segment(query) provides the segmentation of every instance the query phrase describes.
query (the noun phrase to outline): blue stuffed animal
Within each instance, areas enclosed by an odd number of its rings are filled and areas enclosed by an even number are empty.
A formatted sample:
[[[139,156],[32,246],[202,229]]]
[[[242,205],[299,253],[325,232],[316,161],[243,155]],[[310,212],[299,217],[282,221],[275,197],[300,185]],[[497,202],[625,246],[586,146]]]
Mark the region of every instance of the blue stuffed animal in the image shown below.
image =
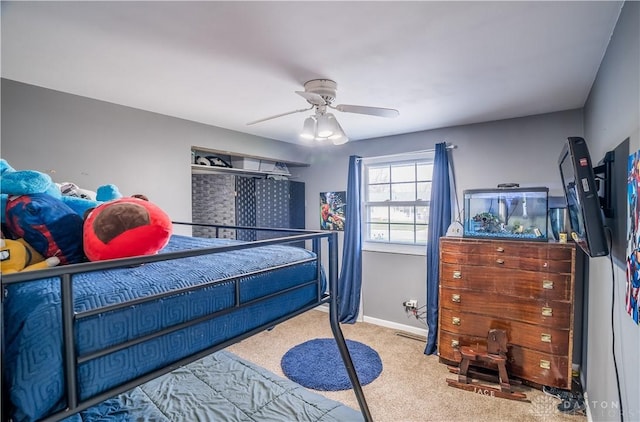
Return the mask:
[[[62,195],[59,186],[54,183],[50,176],[44,173],[33,170],[22,170],[18,171],[11,167],[5,159],[0,159],[0,175],[1,179],[0,190],[0,221],[5,224],[6,218],[7,201],[9,197],[24,195],[45,193],[60,200],[81,217],[89,210],[109,200],[117,199],[122,197],[118,189],[115,185],[105,185],[98,188],[99,196],[94,200],[72,196]]]

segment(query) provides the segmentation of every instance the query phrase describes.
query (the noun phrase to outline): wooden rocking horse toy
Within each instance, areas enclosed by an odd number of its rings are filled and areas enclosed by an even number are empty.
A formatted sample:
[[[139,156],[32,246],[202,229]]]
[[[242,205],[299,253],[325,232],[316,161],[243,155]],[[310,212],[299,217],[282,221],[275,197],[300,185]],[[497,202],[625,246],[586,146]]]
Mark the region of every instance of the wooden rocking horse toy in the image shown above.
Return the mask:
[[[486,348],[479,346],[475,348],[464,346],[460,347],[460,351],[462,358],[459,368],[449,368],[450,371],[458,373],[458,380],[451,379],[447,379],[448,386],[454,387],[484,395],[522,401],[529,401],[524,393],[516,392],[512,391],[511,385],[506,368],[507,338],[506,330],[495,329],[491,329],[488,334]],[[498,372],[497,376],[476,371],[469,366],[481,364],[484,368],[488,365],[497,367]],[[472,377],[486,381],[499,383],[500,388],[473,382]]]

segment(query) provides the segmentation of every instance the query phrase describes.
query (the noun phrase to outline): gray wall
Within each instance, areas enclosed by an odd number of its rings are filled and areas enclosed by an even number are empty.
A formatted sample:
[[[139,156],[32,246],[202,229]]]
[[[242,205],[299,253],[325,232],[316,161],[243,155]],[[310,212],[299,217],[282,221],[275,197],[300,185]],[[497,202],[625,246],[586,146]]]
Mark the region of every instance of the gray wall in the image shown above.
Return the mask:
[[[586,384],[591,414],[594,420],[621,420],[618,411],[619,403],[613,362],[612,343],[615,334],[615,354],[619,373],[625,421],[640,421],[640,326],[636,325],[624,309],[626,272],[624,268],[616,265],[612,274],[610,261],[605,258],[590,259],[590,273],[586,289],[588,298],[586,308],[588,313],[586,359]],[[584,108],[585,134],[593,158],[602,157],[606,151],[612,150],[626,138],[630,136],[630,153],[637,152],[640,146],[640,3],[626,1],[596,79]],[[612,332],[611,300],[613,292],[615,296],[615,306],[613,310],[614,327]]]
[[[351,154],[367,157],[434,148],[436,143],[447,142],[458,146],[451,153],[457,184],[457,192],[461,202],[464,189],[496,187],[499,183],[515,182],[523,186],[548,186],[552,195],[563,195],[557,164],[557,160],[567,136],[582,136],[583,123],[581,109],[562,112],[448,128],[348,143],[339,147],[317,148],[307,161],[313,165],[300,170],[301,179],[306,182],[307,211],[306,219],[308,228],[319,229],[319,192],[346,190],[348,159]],[[419,298],[419,306],[426,304],[426,260],[424,256],[404,255],[364,251],[363,256],[363,309],[365,318],[372,318],[424,329],[425,325],[414,318],[408,318],[401,303],[405,300]]]
[[[83,188],[95,191],[99,185],[111,183],[116,184],[124,195],[143,193],[164,210],[176,221],[191,221],[191,145],[297,162],[306,155],[306,148],[158,114],[121,106],[2,79],[2,105],[1,154],[16,169],[34,169],[49,173],[56,182],[73,182]]]

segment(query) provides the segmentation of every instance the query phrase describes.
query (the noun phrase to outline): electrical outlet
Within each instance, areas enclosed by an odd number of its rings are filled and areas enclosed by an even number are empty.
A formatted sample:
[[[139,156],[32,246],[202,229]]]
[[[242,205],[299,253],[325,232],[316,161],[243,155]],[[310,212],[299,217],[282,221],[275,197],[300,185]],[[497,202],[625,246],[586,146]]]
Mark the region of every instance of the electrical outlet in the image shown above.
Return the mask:
[[[406,300],[408,301],[404,302],[404,305],[406,308],[413,309],[417,308],[417,300]]]

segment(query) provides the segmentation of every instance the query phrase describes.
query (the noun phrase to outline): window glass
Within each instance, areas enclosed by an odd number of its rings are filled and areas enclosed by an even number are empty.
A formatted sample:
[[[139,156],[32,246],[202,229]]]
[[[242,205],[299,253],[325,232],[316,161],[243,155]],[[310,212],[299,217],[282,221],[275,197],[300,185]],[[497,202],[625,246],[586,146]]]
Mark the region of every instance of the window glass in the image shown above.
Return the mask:
[[[385,185],[369,185],[368,190],[369,200],[373,202],[382,202],[390,200],[390,184]]]
[[[432,186],[431,182],[419,182],[417,183],[416,184],[416,199],[419,201],[429,201],[431,196],[431,186]]]
[[[391,155],[386,161],[384,157],[375,159],[375,163],[368,164],[365,158],[364,165],[365,185],[363,237],[366,241],[380,243],[410,245],[425,245],[427,240],[429,212],[429,203],[431,195],[433,164],[433,153],[417,153],[411,159],[403,158],[395,161]]]
[[[416,180],[416,166],[413,164],[409,165],[391,165],[391,183],[406,182],[412,182]]]
[[[414,181],[409,183],[397,183],[391,184],[391,201],[415,201],[416,197],[416,185]]]
[[[369,240],[379,242],[389,242],[389,228],[387,224],[365,224],[368,230],[369,236],[366,238]]]

